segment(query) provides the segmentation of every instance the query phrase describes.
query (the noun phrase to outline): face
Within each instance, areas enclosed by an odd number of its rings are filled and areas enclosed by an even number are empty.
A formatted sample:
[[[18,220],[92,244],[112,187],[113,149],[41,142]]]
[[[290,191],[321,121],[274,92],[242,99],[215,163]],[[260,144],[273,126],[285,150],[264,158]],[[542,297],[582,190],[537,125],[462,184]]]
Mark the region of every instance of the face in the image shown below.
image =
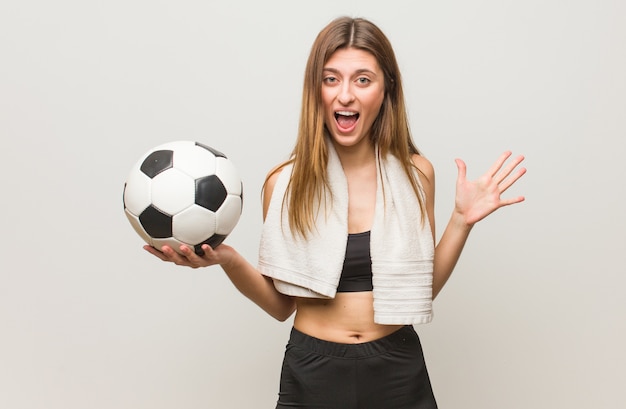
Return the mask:
[[[335,142],[342,146],[352,146],[369,143],[369,136],[372,125],[380,110],[384,97],[384,76],[375,57],[367,51],[351,48],[337,50],[324,65],[322,92],[322,96],[325,124]]]

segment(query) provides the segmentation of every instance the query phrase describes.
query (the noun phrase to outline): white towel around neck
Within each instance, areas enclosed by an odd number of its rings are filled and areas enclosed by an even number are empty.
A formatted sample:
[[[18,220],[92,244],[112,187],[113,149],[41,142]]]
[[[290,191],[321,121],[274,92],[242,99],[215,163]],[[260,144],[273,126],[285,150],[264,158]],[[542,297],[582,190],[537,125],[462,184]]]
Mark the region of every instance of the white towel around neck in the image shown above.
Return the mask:
[[[380,161],[376,160],[378,178],[374,221],[371,230],[370,248],[373,277],[374,321],[380,324],[406,325],[428,323],[432,318],[432,279],[434,252],[434,244],[429,222],[426,213],[422,224],[419,202],[399,160],[392,155],[388,155]],[[332,143],[328,141],[329,152],[328,173],[332,202],[320,208],[314,231],[310,232],[306,239],[297,234],[291,234],[287,214],[287,204],[283,210],[283,201],[292,171],[291,164],[283,168],[276,182],[262,231],[258,265],[261,273],[272,278],[277,291],[290,296],[317,298],[334,298],[342,270],[348,235],[348,185],[341,163]]]

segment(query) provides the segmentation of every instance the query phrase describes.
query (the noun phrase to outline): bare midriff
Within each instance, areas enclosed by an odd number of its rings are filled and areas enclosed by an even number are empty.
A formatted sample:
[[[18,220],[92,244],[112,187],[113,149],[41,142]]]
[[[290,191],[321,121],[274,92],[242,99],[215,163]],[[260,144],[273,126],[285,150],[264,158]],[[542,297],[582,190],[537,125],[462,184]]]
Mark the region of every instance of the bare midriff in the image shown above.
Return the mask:
[[[403,325],[383,325],[374,323],[373,294],[370,290],[365,292],[353,292],[337,293],[334,299],[300,298],[296,299],[297,308],[294,323],[294,327],[301,332],[316,338],[338,343],[360,343],[367,342],[382,338],[398,330]]]

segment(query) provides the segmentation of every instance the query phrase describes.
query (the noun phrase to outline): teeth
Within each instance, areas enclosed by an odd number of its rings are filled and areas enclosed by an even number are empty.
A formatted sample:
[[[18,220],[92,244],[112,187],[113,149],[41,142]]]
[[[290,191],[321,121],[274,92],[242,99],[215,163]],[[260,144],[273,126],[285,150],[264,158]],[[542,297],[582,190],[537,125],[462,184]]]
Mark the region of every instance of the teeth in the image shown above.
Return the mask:
[[[353,116],[358,114],[356,112],[344,111],[337,111],[336,113],[337,115],[346,116]]]

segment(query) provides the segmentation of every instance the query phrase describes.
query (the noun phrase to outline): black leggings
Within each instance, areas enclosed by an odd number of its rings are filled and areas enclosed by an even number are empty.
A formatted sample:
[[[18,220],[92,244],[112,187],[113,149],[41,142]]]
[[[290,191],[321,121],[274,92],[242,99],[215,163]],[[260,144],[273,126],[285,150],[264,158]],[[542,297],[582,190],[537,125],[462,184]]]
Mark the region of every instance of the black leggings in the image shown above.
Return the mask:
[[[279,398],[276,408],[335,409],[436,409],[437,405],[433,394],[418,335],[412,326],[406,326],[383,338],[370,342],[355,344],[342,344],[321,340],[304,334],[293,328],[286,350],[281,373]]]

